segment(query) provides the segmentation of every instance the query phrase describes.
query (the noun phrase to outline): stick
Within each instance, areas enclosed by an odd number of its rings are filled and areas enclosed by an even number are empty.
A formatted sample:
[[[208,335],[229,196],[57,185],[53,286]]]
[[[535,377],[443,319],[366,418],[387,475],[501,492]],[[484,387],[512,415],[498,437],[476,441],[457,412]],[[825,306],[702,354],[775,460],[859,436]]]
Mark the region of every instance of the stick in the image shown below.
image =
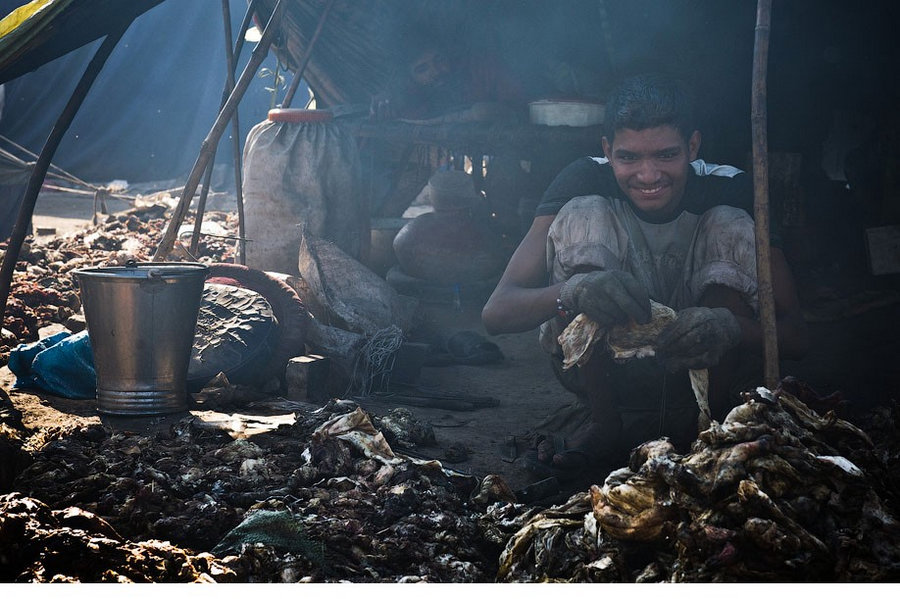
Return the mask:
[[[0,270],[0,312],[4,317],[15,267],[31,221],[39,192],[52,160],[53,155],[105,63],[131,22],[129,21],[117,29],[108,34],[88,65],[85,71],[50,133],[32,170],[13,231]]]
[[[771,0],[758,0],[752,75],[752,109],[751,114],[753,153],[754,201],[758,286],[761,324],[764,343],[764,382],[769,389],[775,389],[780,378],[776,321],[772,280],[769,238],[767,127],[766,84],[771,5]]]
[[[210,187],[216,151],[214,148],[209,164],[205,170],[203,185],[201,185],[201,192],[198,200],[193,231],[189,249],[192,254],[197,255],[197,251],[205,210],[209,187]]]
[[[255,75],[256,71],[267,55],[269,47],[279,27],[284,5],[282,0],[278,1],[264,30],[261,40],[254,49],[250,59],[206,139],[202,143],[200,152],[185,185],[184,191],[154,256],[154,261],[164,261],[173,248],[178,230],[189,208],[190,202],[219,139]]]
[[[282,108],[288,108],[290,105],[306,67],[310,59],[314,48],[328,15],[336,0],[330,0],[319,19],[317,26],[301,61],[299,66],[295,72],[293,79],[282,103]]]
[[[240,56],[243,46],[245,36],[248,30],[253,15],[256,10],[256,5],[258,4],[258,0],[250,0],[248,7],[243,18],[239,33],[234,46],[233,54],[236,58]]]
[[[237,260],[239,264],[244,265],[246,260],[244,207],[242,192],[242,162],[239,118],[239,114],[236,110],[231,121],[232,127],[232,141],[233,163],[235,183],[236,205],[238,216],[238,237]],[[230,4],[230,0],[222,0],[224,23],[224,30],[226,45],[226,54],[228,65],[226,88],[228,95],[234,89],[235,83],[234,74],[236,66],[235,61],[235,53],[232,49],[232,38]],[[244,33],[239,34],[243,37]]]
[[[232,50],[232,41],[229,0],[222,0],[222,10],[224,26],[224,35],[227,71],[226,82],[224,86],[219,111],[223,108],[234,86],[234,56]],[[214,168],[218,145],[213,150],[212,156],[206,170],[197,207],[194,226],[190,244],[190,253],[197,254],[208,193]],[[238,115],[236,110],[231,121],[233,137],[239,136],[239,128],[236,128]],[[239,238],[243,236],[240,228],[242,221],[242,209],[240,205],[238,210],[239,222]]]

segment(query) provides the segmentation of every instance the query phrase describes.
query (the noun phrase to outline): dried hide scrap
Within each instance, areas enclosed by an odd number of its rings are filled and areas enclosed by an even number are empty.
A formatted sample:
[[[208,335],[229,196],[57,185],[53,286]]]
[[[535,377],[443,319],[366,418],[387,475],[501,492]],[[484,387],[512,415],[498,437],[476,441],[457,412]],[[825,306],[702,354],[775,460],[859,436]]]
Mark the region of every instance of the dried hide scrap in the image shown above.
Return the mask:
[[[301,240],[299,256],[299,273],[308,286],[310,296],[303,298],[312,313],[321,323],[363,335],[372,335],[395,324],[406,332],[410,327],[419,302],[413,298],[400,295],[380,277],[330,242],[305,235]]]
[[[651,319],[649,323],[641,324],[634,322],[613,327],[607,332],[583,313],[578,314],[560,335],[558,339],[563,351],[563,368],[568,369],[574,366],[583,366],[589,361],[598,342],[605,341],[605,345],[614,360],[640,359],[656,355],[656,341],[662,330],[677,318],[677,314],[672,308],[651,300]],[[708,370],[689,370],[690,383],[700,410],[699,429],[705,429],[712,419],[708,399]]]
[[[725,582],[776,581],[846,581],[900,581],[900,549],[896,542],[900,529],[894,505],[897,489],[887,486],[883,476],[892,459],[871,449],[871,441],[864,431],[831,415],[819,416],[788,393],[760,390],[745,394],[745,403],[733,409],[721,424],[713,423],[694,444],[690,453],[679,455],[665,438],[646,443],[633,450],[628,467],[610,473],[603,485],[591,486],[582,526],[574,520],[552,522],[553,511],[538,513],[514,534],[504,553],[501,581],[584,580],[586,565],[606,558],[607,572],[618,572],[618,581]],[[567,549],[581,558],[564,571],[539,557],[547,545],[565,537]],[[617,556],[632,569],[613,569]]]
[[[568,369],[575,365],[582,366],[589,360],[595,344],[605,339],[607,347],[614,359],[644,358],[655,355],[655,343],[660,332],[677,317],[675,311],[664,305],[651,300],[651,321],[646,324],[630,323],[613,327],[608,331],[602,329],[586,315],[582,313],[576,316],[559,337],[564,356],[564,368]]]

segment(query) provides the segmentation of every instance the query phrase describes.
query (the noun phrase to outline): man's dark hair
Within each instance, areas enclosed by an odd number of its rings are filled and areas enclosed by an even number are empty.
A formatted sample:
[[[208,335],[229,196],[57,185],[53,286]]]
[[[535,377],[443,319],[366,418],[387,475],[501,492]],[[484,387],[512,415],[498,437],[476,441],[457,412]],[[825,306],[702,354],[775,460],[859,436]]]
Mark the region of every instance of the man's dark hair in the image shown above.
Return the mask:
[[[660,73],[651,73],[633,76],[626,79],[611,93],[605,108],[605,128],[608,139],[612,142],[616,131],[624,129],[641,130],[667,125],[672,126],[687,140],[695,129],[692,97],[685,84],[681,81]]]

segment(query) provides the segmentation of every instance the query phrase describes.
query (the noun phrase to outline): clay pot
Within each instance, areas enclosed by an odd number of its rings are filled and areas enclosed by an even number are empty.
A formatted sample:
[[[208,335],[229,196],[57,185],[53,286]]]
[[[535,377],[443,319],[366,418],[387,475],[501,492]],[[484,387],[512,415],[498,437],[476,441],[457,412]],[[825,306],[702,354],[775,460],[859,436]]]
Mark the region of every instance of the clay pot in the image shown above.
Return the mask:
[[[394,238],[393,247],[401,270],[409,276],[440,284],[462,284],[480,281],[499,274],[505,266],[506,256],[500,240],[483,219],[479,219],[468,209],[441,210],[421,215],[405,225]]]

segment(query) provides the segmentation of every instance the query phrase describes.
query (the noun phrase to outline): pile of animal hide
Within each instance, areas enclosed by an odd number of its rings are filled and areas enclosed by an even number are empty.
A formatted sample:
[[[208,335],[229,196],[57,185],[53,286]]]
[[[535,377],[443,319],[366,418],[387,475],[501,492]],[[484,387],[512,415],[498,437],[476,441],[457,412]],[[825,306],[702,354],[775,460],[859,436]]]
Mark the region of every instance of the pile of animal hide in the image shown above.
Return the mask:
[[[900,579],[900,522],[897,518],[896,440],[888,442],[895,450],[875,446],[866,432],[831,413],[821,417],[783,387],[772,393],[762,388],[752,392],[720,423],[714,422],[701,434],[688,454],[679,456],[665,438],[645,443],[633,451],[627,467],[612,472],[603,483],[573,496],[565,505],[534,514],[513,536],[502,554],[498,579],[505,581],[782,581],[893,581]],[[887,439],[896,439],[896,409],[876,411],[872,422]]]
[[[0,564],[7,564],[0,581],[77,580],[87,582],[116,579],[165,581],[205,579],[267,582],[322,581],[391,581],[412,580],[462,582],[493,580],[501,545],[481,543],[475,506],[515,498],[503,485],[480,487],[477,479],[447,470],[440,463],[398,456],[367,414],[349,402],[333,402],[327,407],[298,419],[286,414],[267,430],[250,435],[254,417],[230,417],[226,423],[203,411],[180,421],[163,433],[143,435],[113,431],[98,425],[31,436],[22,447],[30,453],[30,464],[14,479],[15,494],[0,497]],[[93,522],[76,530],[56,512],[76,507],[89,515]],[[389,424],[395,436],[400,419],[393,418]]]
[[[481,479],[456,473],[435,460],[418,460],[394,451],[421,437],[422,425],[404,413],[372,418],[352,402],[333,401],[315,412],[272,416],[197,411],[156,435],[116,432],[100,425],[34,432],[3,425],[9,434],[5,463],[17,465],[11,493],[0,498],[0,581],[128,581],[387,582],[638,581],[900,581],[900,524],[897,519],[900,443],[897,406],[876,409],[865,424],[872,435],[832,415],[820,416],[783,388],[773,394],[760,388],[722,421],[703,431],[688,454],[678,455],[664,438],[636,447],[627,466],[551,509],[521,503],[500,476],[489,475]]]

